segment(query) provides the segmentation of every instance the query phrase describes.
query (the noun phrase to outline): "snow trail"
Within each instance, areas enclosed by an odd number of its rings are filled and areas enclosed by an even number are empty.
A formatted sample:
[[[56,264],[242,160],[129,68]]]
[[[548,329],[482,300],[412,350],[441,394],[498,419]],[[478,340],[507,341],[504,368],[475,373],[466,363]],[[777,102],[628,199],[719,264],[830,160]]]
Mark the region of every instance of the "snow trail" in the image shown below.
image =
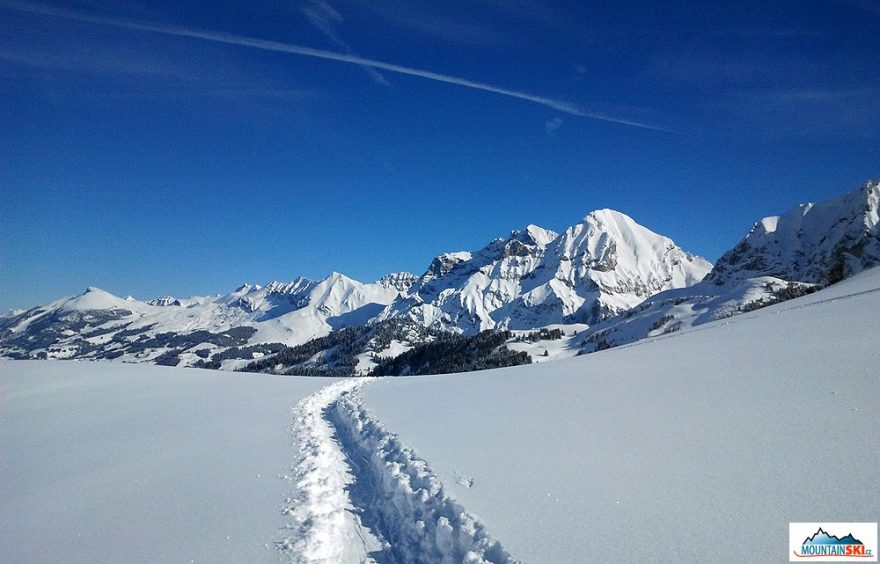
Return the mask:
[[[365,509],[365,521],[369,522],[389,541],[392,560],[403,563],[431,563],[504,564],[516,562],[500,543],[489,535],[484,525],[458,503],[446,495],[445,489],[426,461],[418,458],[413,450],[403,445],[395,434],[389,432],[364,409],[360,396],[347,393],[329,408],[327,415],[336,428],[338,437],[353,466],[358,469],[358,483],[365,482],[366,486],[359,489],[359,501]]]
[[[295,483],[295,494],[285,500],[281,513],[292,516],[292,522],[282,531],[276,545],[281,552],[290,556],[292,561],[306,563],[377,562],[371,555],[385,548],[384,542],[363,526],[348,494],[348,488],[354,479],[346,462],[346,458],[334,437],[334,430],[324,418],[325,410],[343,395],[356,389],[367,381],[361,379],[351,379],[330,384],[300,402],[294,410],[294,418],[291,431],[298,453],[292,476],[288,477]]]
[[[516,562],[486,530],[485,526],[445,493],[444,487],[428,465],[368,414],[356,391],[374,379],[358,378],[343,380],[329,385],[301,401],[294,410],[294,420],[291,430],[298,454],[291,479],[295,484],[295,493],[285,501],[282,512],[292,517],[291,523],[282,530],[275,546],[294,562],[323,563],[458,563],[479,564]]]

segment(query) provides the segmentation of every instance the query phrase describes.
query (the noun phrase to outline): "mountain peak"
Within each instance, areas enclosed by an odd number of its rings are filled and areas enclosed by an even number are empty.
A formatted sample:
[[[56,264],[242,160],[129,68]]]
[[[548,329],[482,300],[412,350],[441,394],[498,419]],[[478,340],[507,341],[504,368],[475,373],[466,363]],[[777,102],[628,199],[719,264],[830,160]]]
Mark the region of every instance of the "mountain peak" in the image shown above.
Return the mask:
[[[633,224],[636,222],[629,216],[616,210],[609,208],[602,208],[593,211],[586,215],[581,223],[619,224],[622,223]]]
[[[234,291],[234,293],[247,293],[254,290],[260,290],[261,286],[254,284],[248,283],[244,283],[238,287]]]
[[[334,284],[337,283],[349,284],[350,283],[356,283],[355,280],[337,271],[332,271],[324,280]]]
[[[757,277],[768,276],[788,281],[812,284],[828,284],[880,263],[880,231],[878,227],[878,202],[880,198],[880,182],[875,181],[837,198],[814,204],[802,204],[779,216],[769,216],[761,219],[737,245],[720,258],[707,279],[719,285]]]
[[[68,299],[64,302],[63,309],[71,311],[102,310],[119,309],[126,309],[131,307],[131,303],[98,287],[90,286],[82,294]]]
[[[511,237],[507,240],[515,239],[523,243],[540,247],[545,247],[557,237],[558,233],[541,227],[534,224],[528,224],[524,230],[515,230],[511,232]]]

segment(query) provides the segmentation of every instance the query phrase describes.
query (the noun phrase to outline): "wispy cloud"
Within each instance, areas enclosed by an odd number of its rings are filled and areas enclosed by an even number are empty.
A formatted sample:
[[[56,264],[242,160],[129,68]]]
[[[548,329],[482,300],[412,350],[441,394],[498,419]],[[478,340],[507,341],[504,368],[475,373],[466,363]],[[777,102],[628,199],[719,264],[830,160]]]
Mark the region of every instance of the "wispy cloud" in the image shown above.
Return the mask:
[[[224,32],[219,32],[112,17],[92,15],[42,4],[9,0],[0,0],[0,7],[25,12],[114,27],[203,40],[276,52],[286,53],[352,64],[454,85],[536,103],[570,115],[669,133],[675,132],[658,126],[586,110],[568,102],[431,71],[345,54],[285,43],[241,36]]]
[[[563,118],[555,117],[545,122],[545,130],[548,136],[554,137],[556,131],[561,127],[564,122]]]
[[[831,135],[863,136],[877,134],[880,118],[880,109],[876,102],[880,89],[875,86],[835,88],[809,87],[781,89],[747,90],[736,91],[704,105],[704,111],[723,120],[719,127],[729,128],[736,124],[735,132],[737,136],[750,135],[771,140],[796,138],[825,139]]]
[[[323,0],[306,0],[300,4],[300,10],[307,20],[336,46],[350,55],[357,55],[352,49],[337,33],[336,26],[342,22],[342,17],[333,7]],[[384,86],[389,86],[388,82],[383,75],[368,65],[360,65],[361,69],[375,82]]]
[[[452,3],[436,3],[421,4],[406,0],[342,0],[349,6],[379,18],[386,24],[402,29],[414,32],[421,36],[428,36],[445,42],[469,45],[489,46],[510,40],[510,37],[479,21],[457,14],[454,8],[459,5]]]
[[[876,16],[880,17],[880,3],[876,2],[876,0],[840,0],[839,3],[860,9]]]
[[[60,53],[43,51],[0,49],[0,60],[9,62],[21,66],[36,69],[71,71],[89,74],[115,74],[161,76],[178,79],[193,79],[193,74],[188,71],[158,62],[141,58],[135,60],[120,58],[103,53],[99,56],[92,54],[85,50],[77,53]]]
[[[551,27],[557,27],[567,24],[566,20],[558,14],[545,3],[535,0],[471,0],[473,3],[482,4],[490,8],[496,13],[501,12],[511,17],[542,24]]]

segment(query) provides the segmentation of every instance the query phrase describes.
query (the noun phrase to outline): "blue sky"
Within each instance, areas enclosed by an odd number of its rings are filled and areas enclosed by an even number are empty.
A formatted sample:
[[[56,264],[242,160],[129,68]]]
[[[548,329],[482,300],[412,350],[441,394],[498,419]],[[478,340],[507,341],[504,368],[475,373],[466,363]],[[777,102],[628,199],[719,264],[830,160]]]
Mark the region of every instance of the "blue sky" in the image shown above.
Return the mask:
[[[28,307],[95,286],[145,299],[164,294],[185,296],[229,291],[241,283],[323,276],[335,270],[367,282],[396,269],[421,273],[436,253],[474,249],[529,222],[560,231],[596,208],[613,207],[711,261],[737,242],[759,217],[851,190],[880,172],[880,3],[870,0],[767,2],[556,2],[549,0],[309,0],[196,3],[129,1],[35,2],[0,0],[0,308]]]

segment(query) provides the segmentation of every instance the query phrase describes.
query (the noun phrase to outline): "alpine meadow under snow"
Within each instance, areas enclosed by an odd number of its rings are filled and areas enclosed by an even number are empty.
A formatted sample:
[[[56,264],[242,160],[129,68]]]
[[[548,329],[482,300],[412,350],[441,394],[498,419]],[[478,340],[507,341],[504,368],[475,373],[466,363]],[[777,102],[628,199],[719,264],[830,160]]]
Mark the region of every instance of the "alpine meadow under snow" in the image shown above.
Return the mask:
[[[880,429],[877,321],[880,317],[880,268],[873,268],[815,293],[738,316],[591,355],[548,364],[444,376],[342,380],[238,374],[107,363],[7,361],[0,365],[3,404],[0,413],[0,557],[9,562],[59,561],[440,562],[726,561],[786,560],[786,523],[830,519],[872,521],[880,504],[880,455],[873,446]]]

